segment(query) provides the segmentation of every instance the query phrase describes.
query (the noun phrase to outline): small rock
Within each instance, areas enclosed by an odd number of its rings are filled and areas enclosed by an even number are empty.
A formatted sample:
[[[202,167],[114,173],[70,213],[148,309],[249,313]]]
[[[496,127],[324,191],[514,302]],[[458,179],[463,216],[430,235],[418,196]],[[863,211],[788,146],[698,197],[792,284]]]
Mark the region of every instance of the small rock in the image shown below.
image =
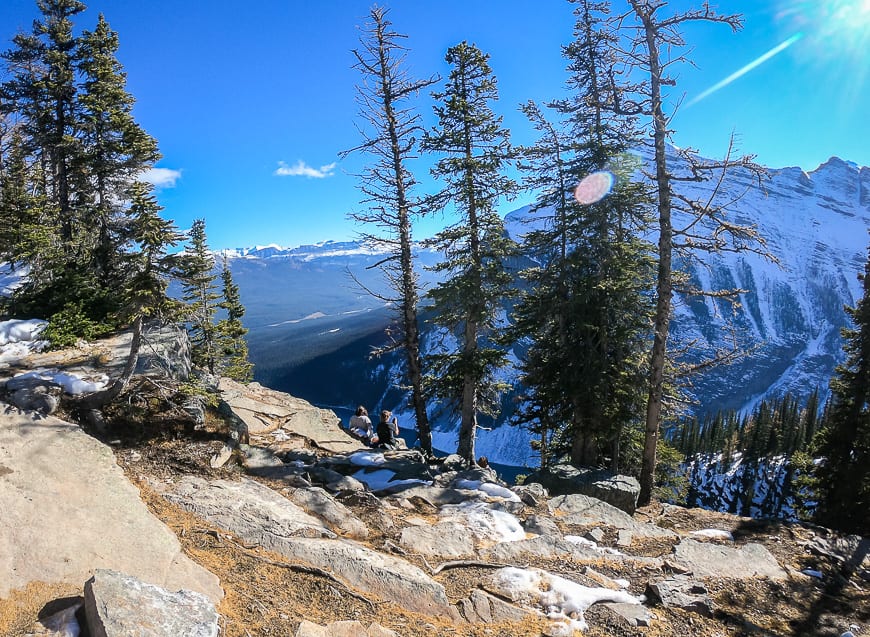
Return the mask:
[[[561,537],[562,534],[555,520],[546,516],[536,515],[532,515],[523,522],[523,526],[527,532],[539,535],[546,535],[554,537]]]
[[[615,603],[606,603],[602,606],[630,627],[645,627],[649,626],[653,616],[650,610],[644,606],[637,604]]]
[[[85,609],[92,637],[123,637],[140,634],[144,625],[149,627],[148,637],[218,637],[218,616],[213,604],[205,595],[187,590],[172,592],[115,571],[97,569],[94,575],[85,585]]]
[[[25,635],[25,637],[79,637],[81,629],[75,614],[83,607],[83,602],[82,598],[77,598],[79,601],[68,607],[39,620],[30,628],[30,632]]]
[[[605,534],[603,530],[599,528],[595,528],[586,532],[584,535],[585,538],[590,540],[599,544],[603,542],[605,538]]]

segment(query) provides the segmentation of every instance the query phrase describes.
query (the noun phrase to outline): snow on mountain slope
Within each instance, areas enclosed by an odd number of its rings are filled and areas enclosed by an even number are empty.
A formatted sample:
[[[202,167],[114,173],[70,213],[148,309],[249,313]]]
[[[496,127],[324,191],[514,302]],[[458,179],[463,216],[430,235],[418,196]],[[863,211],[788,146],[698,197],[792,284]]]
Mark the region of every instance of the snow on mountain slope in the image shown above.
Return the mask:
[[[870,236],[870,169],[833,158],[808,174],[797,168],[774,169],[760,187],[743,169],[730,172],[722,184],[720,201],[735,200],[728,220],[757,228],[778,265],[754,253],[720,253],[686,268],[696,282],[715,287],[738,287],[744,290],[733,317],[742,346],[753,348],[752,355],[731,366],[717,368],[692,383],[697,412],[714,411],[719,408],[751,409],[761,397],[788,392],[804,397],[817,387],[825,389],[836,364],[842,359],[840,330],[848,321],[842,305],[854,305],[861,293],[857,275],[863,268]],[[399,356],[371,360],[360,354],[374,345],[390,317],[386,309],[354,283],[347,270],[373,289],[384,291],[377,270],[366,269],[380,259],[379,251],[351,242],[328,242],[290,249],[271,246],[231,252],[230,264],[248,310],[252,359],[258,366],[258,381],[287,383],[276,388],[294,393],[302,381],[306,399],[321,404],[353,406],[361,401],[379,401],[368,408],[389,408],[399,413],[403,426],[412,424],[411,414],[403,408],[401,393],[389,386],[402,365]],[[693,340],[700,355],[725,345],[721,325],[733,309],[721,302],[677,297],[671,331],[675,343]],[[517,465],[535,464],[526,431],[504,425],[507,414],[478,434],[478,453],[495,462]],[[434,440],[447,452],[455,448],[456,422],[436,414]],[[507,215],[506,227],[517,239],[528,230],[529,206]],[[680,182],[684,192],[700,199],[709,196],[711,185]],[[317,358],[342,363],[342,378],[336,387],[335,371],[317,363]],[[439,256],[431,251],[420,251],[421,262],[432,265]],[[432,274],[421,270],[426,285],[434,281]],[[353,353],[353,360],[341,359],[343,348]],[[509,411],[512,403],[507,396],[502,405]],[[530,225],[541,224],[540,214]],[[284,375],[282,366],[295,372]],[[516,378],[509,370],[504,378]]]

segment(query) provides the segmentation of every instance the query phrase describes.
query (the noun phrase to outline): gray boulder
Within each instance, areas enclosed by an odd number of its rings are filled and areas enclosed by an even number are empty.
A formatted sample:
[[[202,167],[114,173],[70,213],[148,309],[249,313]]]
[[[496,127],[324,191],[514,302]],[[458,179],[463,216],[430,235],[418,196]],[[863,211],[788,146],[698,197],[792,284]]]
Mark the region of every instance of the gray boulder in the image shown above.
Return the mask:
[[[218,616],[214,606],[206,596],[187,590],[180,590],[174,593],[115,571],[99,569],[85,585],[85,608],[91,637],[127,637],[134,635],[153,637],[218,637]]]
[[[244,479],[237,482],[225,480],[206,480],[200,477],[187,475],[166,492],[163,497],[217,526],[229,530],[248,542],[273,550],[279,550],[289,537],[335,537],[334,533],[318,519],[310,515],[297,505],[268,487],[249,479]]]
[[[674,607],[700,614],[706,617],[712,616],[714,605],[708,594],[708,590],[702,583],[695,581],[684,575],[676,575],[668,579],[653,583],[647,584],[646,595],[654,604],[658,604],[668,607]]]
[[[787,579],[787,573],[765,547],[759,544],[751,543],[738,547],[706,543],[684,538],[674,549],[673,560],[697,577],[716,577],[740,579],[767,577],[774,579]]]
[[[344,536],[356,539],[366,539],[369,535],[369,531],[365,524],[346,507],[337,501],[323,489],[318,487],[302,489],[296,489],[290,495],[291,500],[309,513],[325,521],[336,531]]]
[[[548,502],[548,506],[550,514],[558,517],[561,523],[569,525],[588,526],[604,525],[633,532],[633,537],[658,537],[675,539],[677,535],[672,531],[650,524],[637,522],[626,512],[593,497],[577,494],[556,496]]]
[[[432,525],[410,526],[402,529],[399,543],[405,549],[422,556],[448,560],[473,557],[475,553],[475,535],[465,526],[456,522],[446,521]]]
[[[548,490],[551,495],[582,494],[598,499],[631,514],[636,510],[640,487],[639,482],[632,476],[620,475],[601,470],[580,469],[569,464],[558,464],[546,470],[541,470],[533,473],[526,478],[525,484],[538,483]]]

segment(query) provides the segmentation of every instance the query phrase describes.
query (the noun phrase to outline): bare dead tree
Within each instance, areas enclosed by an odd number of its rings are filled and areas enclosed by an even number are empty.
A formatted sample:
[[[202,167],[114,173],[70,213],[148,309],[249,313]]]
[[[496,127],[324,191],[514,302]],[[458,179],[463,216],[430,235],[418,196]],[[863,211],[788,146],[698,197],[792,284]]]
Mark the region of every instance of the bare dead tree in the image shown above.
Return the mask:
[[[362,202],[368,206],[367,211],[350,214],[351,218],[368,228],[360,234],[363,241],[387,247],[387,255],[377,264],[396,297],[387,300],[395,301],[399,309],[401,334],[389,333],[394,342],[386,349],[403,349],[419,441],[425,454],[432,454],[431,431],[425,404],[418,318],[419,285],[414,265],[412,233],[412,220],[420,211],[420,201],[411,192],[417,182],[407,165],[417,153],[417,135],[421,130],[418,114],[407,101],[437,81],[436,77],[420,80],[412,79],[405,68],[406,49],[399,43],[408,36],[393,31],[385,9],[375,6],[370,11],[371,22],[366,25],[360,48],[353,51],[356,61],[354,66],[363,76],[357,88],[357,101],[362,125],[357,126],[364,141],[358,146],[342,153],[343,157],[355,151],[365,152],[373,159],[361,175],[359,188],[365,197]]]
[[[702,7],[666,16],[667,3],[663,0],[629,0],[630,10],[614,18],[614,27],[627,35],[620,53],[626,62],[622,72],[639,78],[634,91],[614,106],[621,112],[647,117],[653,148],[654,170],[647,175],[654,189],[658,216],[658,261],[653,343],[649,365],[649,387],[645,423],[645,436],[639,501],[641,505],[649,503],[653,489],[657,446],[663,407],[668,335],[675,288],[674,266],[675,258],[693,259],[699,252],[754,251],[766,255],[765,244],[755,229],[728,221],[727,212],[734,199],[723,201],[722,185],[728,170],[744,170],[758,180],[764,173],[753,161],[751,156],[733,157],[733,143],[722,161],[701,161],[692,148],[670,148],[679,161],[671,161],[667,144],[671,136],[670,121],[679,104],[666,114],[667,87],[677,86],[671,68],[691,61],[684,55],[687,45],[681,29],[691,22],[708,22],[726,25],[735,31],[743,27],[740,15],[720,15],[705,1]],[[700,201],[683,194],[674,187],[678,182],[705,182],[713,184],[710,194]],[[723,297],[735,297],[739,290],[713,292]],[[727,360],[727,356],[718,353],[717,358]],[[675,228],[674,219],[680,219],[680,225]]]

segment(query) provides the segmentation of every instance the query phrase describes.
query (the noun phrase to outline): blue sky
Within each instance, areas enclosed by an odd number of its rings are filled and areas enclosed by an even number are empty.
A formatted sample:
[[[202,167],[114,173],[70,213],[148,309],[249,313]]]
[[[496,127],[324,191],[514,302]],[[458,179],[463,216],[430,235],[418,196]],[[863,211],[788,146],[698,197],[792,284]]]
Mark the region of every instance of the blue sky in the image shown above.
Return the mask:
[[[363,1],[239,0],[84,0],[89,8],[77,21],[78,28],[92,28],[102,10],[120,39],[119,57],[128,74],[128,89],[136,98],[135,117],[158,141],[164,158],[158,164],[167,180],[158,195],[167,215],[186,229],[194,218],[205,217],[211,247],[224,248],[276,243],[287,246],[353,238],[356,232],[346,213],[360,208],[356,177],[366,158],[356,155],[340,162],[338,152],[358,145],[354,85],[360,78],[350,65],[371,3]],[[695,66],[680,66],[672,97],[685,99],[672,124],[677,145],[695,147],[705,156],[720,156],[734,131],[741,152],[755,154],[758,161],[770,167],[799,166],[810,171],[833,155],[864,165],[870,163],[870,0],[723,0],[712,4],[724,13],[744,13],[745,29],[734,35],[725,25],[705,24],[685,30]],[[560,46],[570,41],[573,27],[572,6],[564,0],[396,0],[386,3],[395,29],[408,35],[409,67],[415,76],[449,73],[443,58],[447,48],[465,38],[490,54],[502,100],[496,106],[517,143],[530,143],[534,136],[516,106],[529,99],[544,100],[561,95],[566,76]],[[38,13],[34,0],[1,0],[0,31],[6,49],[16,30],[27,30]],[[737,79],[689,106],[705,91],[778,46],[783,50]],[[437,214],[419,225],[418,236],[430,235],[449,219]],[[425,124],[433,125],[431,102],[426,95],[419,101]],[[526,196],[503,205],[503,213],[529,202]],[[701,5],[681,0],[670,3],[674,9]],[[418,177],[429,187],[424,166]]]

